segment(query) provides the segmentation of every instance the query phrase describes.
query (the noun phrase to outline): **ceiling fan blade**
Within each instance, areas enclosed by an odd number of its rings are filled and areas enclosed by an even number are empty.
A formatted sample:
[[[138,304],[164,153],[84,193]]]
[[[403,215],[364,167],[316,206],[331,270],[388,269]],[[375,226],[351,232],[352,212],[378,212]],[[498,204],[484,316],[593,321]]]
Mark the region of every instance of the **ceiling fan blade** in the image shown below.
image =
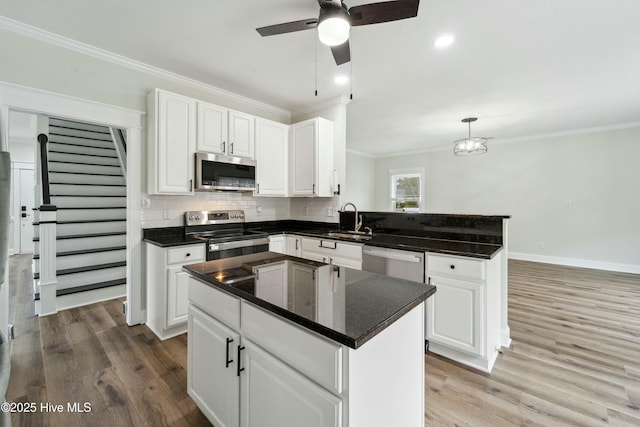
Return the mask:
[[[311,18],[309,19],[302,20],[279,24],[257,28],[256,31],[262,36],[269,36],[299,31],[316,28],[318,23],[318,18]]]
[[[341,65],[345,63],[350,62],[350,51],[349,40],[340,45],[331,47],[331,50],[337,65]]]
[[[349,9],[350,19],[351,26],[357,26],[381,23],[410,18],[417,16],[419,3],[419,0],[397,0],[354,6]]]

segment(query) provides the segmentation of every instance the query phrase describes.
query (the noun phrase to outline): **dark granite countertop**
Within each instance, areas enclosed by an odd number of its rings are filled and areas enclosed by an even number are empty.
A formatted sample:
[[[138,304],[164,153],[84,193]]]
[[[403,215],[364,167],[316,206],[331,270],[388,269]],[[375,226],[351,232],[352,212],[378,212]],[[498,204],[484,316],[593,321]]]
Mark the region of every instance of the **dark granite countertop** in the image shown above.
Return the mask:
[[[143,229],[143,241],[161,247],[167,247],[200,244],[205,244],[205,241],[184,234],[184,227],[168,227],[164,228]]]
[[[303,327],[344,345],[356,349],[431,296],[437,290],[434,286],[347,268],[330,265],[270,252],[254,254],[183,266],[183,270],[212,286],[240,297],[265,309],[273,314],[287,319]],[[266,265],[273,266],[279,263],[285,268],[302,268],[313,269],[315,280],[310,283],[307,275],[286,274],[283,292],[259,292],[260,283],[255,279],[254,270]],[[296,296],[282,302],[282,295]],[[268,295],[279,295],[280,300],[275,300]],[[306,282],[299,278],[307,277]]]

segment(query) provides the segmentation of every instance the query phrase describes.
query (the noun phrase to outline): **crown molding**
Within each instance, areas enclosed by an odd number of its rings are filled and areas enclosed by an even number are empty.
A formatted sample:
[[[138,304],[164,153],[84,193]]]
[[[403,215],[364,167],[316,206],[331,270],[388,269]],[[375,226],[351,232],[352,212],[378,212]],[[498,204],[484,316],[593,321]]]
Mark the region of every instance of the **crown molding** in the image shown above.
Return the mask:
[[[140,72],[188,86],[211,94],[247,104],[261,109],[290,117],[290,111],[261,102],[181,75],[87,44],[2,16],[0,16],[0,29],[8,31],[27,37],[89,56]]]
[[[491,139],[491,145],[524,142],[535,140],[542,140],[574,135],[584,135],[619,130],[625,129],[640,128],[640,122],[630,122],[620,124],[588,128],[577,129],[566,131],[510,138]],[[372,156],[376,158],[385,158],[433,152],[453,150],[450,144],[446,146],[441,145],[430,148],[417,150],[405,151],[401,153],[391,153],[373,154]]]

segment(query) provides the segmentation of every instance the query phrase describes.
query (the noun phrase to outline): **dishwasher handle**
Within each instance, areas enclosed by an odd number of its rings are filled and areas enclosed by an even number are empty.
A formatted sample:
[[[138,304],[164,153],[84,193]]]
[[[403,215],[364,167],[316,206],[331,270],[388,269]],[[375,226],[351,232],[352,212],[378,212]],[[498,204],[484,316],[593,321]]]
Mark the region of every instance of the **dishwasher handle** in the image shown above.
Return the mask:
[[[372,249],[364,247],[363,250],[363,255],[373,256],[376,257],[395,260],[404,261],[408,262],[419,263],[423,261],[423,257],[420,255],[410,255],[406,253],[397,253],[391,252]]]

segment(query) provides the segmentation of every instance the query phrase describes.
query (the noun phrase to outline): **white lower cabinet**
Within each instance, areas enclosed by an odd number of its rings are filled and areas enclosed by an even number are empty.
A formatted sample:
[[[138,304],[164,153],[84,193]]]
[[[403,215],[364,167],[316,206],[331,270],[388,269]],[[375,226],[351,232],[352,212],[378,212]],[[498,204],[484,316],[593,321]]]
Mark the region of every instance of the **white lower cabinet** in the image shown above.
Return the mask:
[[[324,359],[331,362],[337,360],[335,354],[341,355],[341,347],[321,339],[287,325],[283,329],[280,321],[243,302],[241,311],[239,299],[224,293],[189,277],[188,380],[188,392],[208,419],[217,427],[270,427],[299,426],[342,427],[342,398],[332,393],[295,369],[308,370],[313,378],[319,372],[329,372],[330,385],[341,376],[340,365],[333,364],[303,367],[295,361],[310,362],[309,358],[315,356],[315,351],[329,356]],[[299,351],[304,355],[301,359],[292,348],[292,357],[285,357],[286,364],[280,359],[251,341],[245,334],[241,326],[237,331],[237,321],[242,326],[244,313],[249,334],[264,326],[277,329],[279,334],[296,339],[296,343],[307,344]],[[275,342],[281,350],[287,351],[287,343]],[[223,305],[225,309],[221,319],[214,318]],[[272,272],[261,269],[262,275]]]
[[[342,400],[321,387],[309,379],[248,340],[243,340],[243,364],[244,370],[241,376],[241,426],[246,427],[253,426],[268,427],[299,426],[330,427],[342,426]]]
[[[426,275],[429,282],[437,287],[437,292],[427,300],[426,337],[429,341],[429,349],[433,352],[486,372],[490,372],[496,359],[500,346],[500,266],[502,254],[501,252],[489,260],[461,257],[426,254]]]
[[[188,296],[187,291],[189,275],[181,269],[183,265],[205,261],[205,248],[203,244],[163,248],[151,244],[147,244],[146,264],[147,272],[147,326],[162,340],[184,333],[187,329]]]
[[[240,341],[240,335],[212,317],[195,307],[191,306],[189,317],[188,342],[188,393],[215,427],[239,427],[240,389],[240,383],[237,370],[237,346]]]

